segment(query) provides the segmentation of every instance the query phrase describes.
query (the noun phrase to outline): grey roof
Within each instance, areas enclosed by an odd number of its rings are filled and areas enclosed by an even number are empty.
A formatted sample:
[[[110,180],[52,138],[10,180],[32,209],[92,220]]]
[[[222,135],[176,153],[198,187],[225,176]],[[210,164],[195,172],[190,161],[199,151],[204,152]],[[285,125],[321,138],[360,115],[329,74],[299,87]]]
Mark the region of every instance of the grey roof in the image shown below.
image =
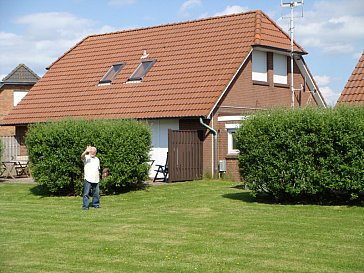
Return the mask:
[[[35,84],[40,78],[39,76],[24,64],[19,64],[16,68],[11,71],[0,83],[0,85],[9,84]]]

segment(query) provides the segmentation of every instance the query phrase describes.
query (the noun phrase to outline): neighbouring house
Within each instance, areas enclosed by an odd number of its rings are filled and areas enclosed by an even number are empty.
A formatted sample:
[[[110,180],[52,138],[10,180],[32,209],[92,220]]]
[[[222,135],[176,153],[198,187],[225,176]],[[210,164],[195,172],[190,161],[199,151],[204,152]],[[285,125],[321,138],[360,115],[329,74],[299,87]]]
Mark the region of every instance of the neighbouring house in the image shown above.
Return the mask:
[[[16,106],[34,85],[38,81],[40,77],[24,64],[19,64],[16,68],[11,71],[0,83],[0,120],[2,120],[10,111],[14,106]],[[0,126],[0,136],[16,136],[15,126]]]
[[[253,11],[244,13],[117,32],[86,37],[48,67],[48,71],[19,104],[1,121],[2,125],[13,125],[24,129],[28,124],[72,117],[87,119],[109,119],[132,118],[148,122],[152,130],[152,146],[151,157],[155,164],[164,164],[168,153],[170,181],[188,180],[208,175],[216,175],[220,172],[235,180],[240,180],[237,161],[238,153],[235,146],[234,133],[246,117],[256,111],[279,106],[284,107],[327,106],[303,58],[306,53],[298,44],[294,44],[294,63],[292,71],[290,63],[290,37],[262,11]],[[290,89],[292,73],[294,80],[294,92]],[[192,175],[196,168],[198,173]]]
[[[343,104],[343,103],[360,104],[364,104],[364,52],[362,52],[362,55],[347,82],[338,100],[336,105]]]

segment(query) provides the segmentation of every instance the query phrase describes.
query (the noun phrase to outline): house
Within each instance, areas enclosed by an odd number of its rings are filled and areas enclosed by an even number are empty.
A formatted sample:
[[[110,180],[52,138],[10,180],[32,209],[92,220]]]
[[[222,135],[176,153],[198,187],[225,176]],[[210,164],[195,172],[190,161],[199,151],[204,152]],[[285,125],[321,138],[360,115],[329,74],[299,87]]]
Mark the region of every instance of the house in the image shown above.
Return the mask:
[[[364,53],[363,51],[361,57],[359,60],[351,75],[346,84],[337,102],[337,106],[339,104],[345,103],[360,104],[364,104]]]
[[[216,175],[220,170],[235,180],[239,180],[237,158],[238,152],[235,148],[234,132],[244,118],[253,112],[278,106],[289,107],[303,107],[308,105],[326,107],[325,102],[315,83],[303,58],[306,53],[298,44],[294,44],[294,65],[291,71],[290,60],[291,45],[289,36],[263,12],[258,10],[244,13],[117,32],[86,37],[48,67],[48,71],[19,104],[1,123],[5,125],[15,125],[19,128],[25,128],[28,124],[72,117],[87,119],[109,119],[132,118],[146,121],[151,125],[153,149],[150,156],[158,164],[165,164],[168,149],[171,156],[180,156],[177,166],[183,167],[181,153],[171,151],[171,142],[168,138],[168,129],[179,131],[191,130],[198,133],[197,141],[199,146],[199,174]],[[294,92],[290,90],[292,72],[294,80]],[[187,160],[187,164],[193,161]]]
[[[2,120],[10,111],[13,107],[17,105],[28,92],[35,83],[39,80],[39,76],[24,64],[19,64],[16,68],[11,71],[0,83],[0,120]],[[0,136],[15,136],[15,126],[0,126]]]

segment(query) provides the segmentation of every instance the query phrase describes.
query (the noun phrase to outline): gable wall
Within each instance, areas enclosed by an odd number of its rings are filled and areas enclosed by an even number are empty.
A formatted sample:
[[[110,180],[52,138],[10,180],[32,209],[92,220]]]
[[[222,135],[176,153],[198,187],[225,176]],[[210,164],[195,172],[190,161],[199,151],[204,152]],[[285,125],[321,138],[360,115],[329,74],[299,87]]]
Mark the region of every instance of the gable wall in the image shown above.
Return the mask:
[[[223,99],[214,117],[214,123],[219,135],[218,160],[226,160],[227,168],[226,176],[236,181],[240,181],[238,165],[238,154],[228,154],[228,131],[225,125],[240,124],[242,121],[233,120],[235,116],[250,115],[255,111],[280,106],[287,107],[291,107],[290,74],[290,59],[287,57],[288,81],[287,85],[278,84],[274,85],[273,80],[273,53],[268,53],[267,59],[268,75],[268,81],[265,83],[252,81],[252,71],[251,58],[246,62],[236,80],[232,84],[232,86]],[[296,91],[295,102],[295,107],[310,105],[316,105],[308,90],[305,92]],[[300,84],[304,84],[304,80],[296,64],[294,67],[294,82],[295,88],[299,88]],[[229,121],[218,121],[218,117],[228,117],[229,115],[233,119]]]

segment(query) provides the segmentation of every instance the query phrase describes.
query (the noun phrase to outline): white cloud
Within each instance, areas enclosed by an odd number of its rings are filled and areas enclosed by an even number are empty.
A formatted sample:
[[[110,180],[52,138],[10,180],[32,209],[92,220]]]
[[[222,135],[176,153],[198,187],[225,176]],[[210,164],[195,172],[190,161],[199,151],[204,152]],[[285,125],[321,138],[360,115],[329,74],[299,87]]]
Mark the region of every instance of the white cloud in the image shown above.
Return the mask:
[[[326,103],[331,106],[335,105],[337,100],[339,97],[342,90],[335,90],[330,87],[330,85],[336,80],[331,77],[327,75],[315,75],[314,78],[318,86],[321,93],[325,99]]]
[[[364,16],[364,1],[360,0],[345,1],[333,0],[328,0],[315,2],[312,10],[305,11],[303,18],[295,20],[295,37],[299,44],[306,48],[311,47],[319,48],[324,52],[330,54],[352,53],[364,44]],[[288,20],[282,20],[279,22],[283,29],[288,30]]]
[[[335,106],[336,103],[341,93],[342,92],[338,91],[340,92],[332,90],[329,86],[322,86],[324,87],[319,87],[321,93],[325,99],[327,105],[331,106]]]
[[[320,76],[322,75],[318,75],[314,77],[314,78],[316,82],[319,86],[324,85],[328,85],[331,81],[331,77],[326,75]]]
[[[11,71],[20,63],[24,63],[42,77],[45,68],[52,63],[71,47],[85,37],[91,34],[110,32],[115,30],[114,28],[106,25],[102,26],[97,26],[97,22],[75,16],[69,13],[49,12],[47,13],[36,13],[17,18],[16,23],[20,26],[24,28],[24,32],[17,35],[13,33],[5,32],[0,32],[0,52],[6,52],[6,54],[0,54],[0,62],[2,65],[2,70]]]
[[[26,28],[28,38],[30,38],[33,40],[46,39],[73,38],[77,38],[81,35],[94,24],[91,20],[79,18],[69,13],[53,12],[49,12],[45,13],[37,13],[24,16],[17,19],[16,23],[20,25],[24,25]]]
[[[234,6],[227,6],[224,11],[216,13],[214,16],[220,16],[225,15],[238,13],[245,12],[249,10],[248,7],[244,7],[236,5],[232,5]]]
[[[187,0],[181,5],[180,10],[181,14],[184,16],[190,16],[189,12],[190,12],[191,9],[202,6],[202,1],[200,0]]]

